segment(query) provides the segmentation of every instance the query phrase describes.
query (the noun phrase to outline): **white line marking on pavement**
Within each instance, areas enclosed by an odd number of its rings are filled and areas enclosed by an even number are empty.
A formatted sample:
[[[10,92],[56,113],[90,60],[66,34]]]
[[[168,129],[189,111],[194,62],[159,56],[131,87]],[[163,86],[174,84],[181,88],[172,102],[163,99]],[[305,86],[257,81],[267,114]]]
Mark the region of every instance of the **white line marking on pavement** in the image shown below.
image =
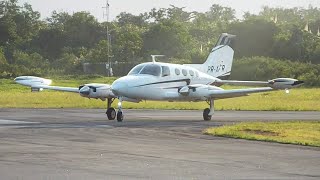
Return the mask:
[[[39,123],[37,122],[32,122],[22,121],[10,120],[0,119],[0,125],[9,125],[24,124],[30,124]]]

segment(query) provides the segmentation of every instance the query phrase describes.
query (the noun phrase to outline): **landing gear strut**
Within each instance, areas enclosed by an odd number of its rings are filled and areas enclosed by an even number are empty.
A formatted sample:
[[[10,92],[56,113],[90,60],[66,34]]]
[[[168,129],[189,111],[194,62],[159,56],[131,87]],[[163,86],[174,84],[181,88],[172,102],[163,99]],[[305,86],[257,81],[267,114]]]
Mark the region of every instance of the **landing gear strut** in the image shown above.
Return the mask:
[[[117,120],[118,122],[122,122],[124,117],[122,111],[122,99],[123,98],[119,97],[118,110],[117,116]]]
[[[114,100],[113,98],[108,98],[108,104],[106,113],[109,120],[114,120],[116,117],[116,113],[115,109],[111,107],[112,104]]]
[[[203,112],[203,119],[206,121],[210,121],[212,117],[212,116],[214,113],[214,101],[213,99],[209,99],[211,100],[207,103],[210,105],[210,109],[208,108],[206,108]]]

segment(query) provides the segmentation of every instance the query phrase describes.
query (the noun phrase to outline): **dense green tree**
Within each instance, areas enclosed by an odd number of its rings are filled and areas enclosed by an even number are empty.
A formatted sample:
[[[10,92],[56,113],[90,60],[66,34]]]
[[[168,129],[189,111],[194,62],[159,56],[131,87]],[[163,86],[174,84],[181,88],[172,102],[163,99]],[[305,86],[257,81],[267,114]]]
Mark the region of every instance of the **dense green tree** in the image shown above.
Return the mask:
[[[148,54],[151,52],[155,52],[155,49],[158,53],[170,56],[168,57],[188,58],[188,51],[192,44],[192,38],[188,31],[187,26],[183,23],[172,20],[165,20],[157,24],[149,28],[151,29],[144,34],[144,38],[143,51]]]
[[[229,23],[235,20],[235,10],[231,8],[227,7],[224,7],[217,4],[213,4],[210,8],[210,10],[205,13],[205,14],[208,19],[209,20],[214,21],[218,21],[224,23]]]
[[[247,57],[254,56],[268,56],[271,54],[274,41],[273,39],[277,31],[277,28],[275,24],[264,20],[259,18],[253,18],[240,22],[236,22],[230,25],[229,30],[230,33],[237,35],[236,42],[236,56],[238,57],[249,56]]]
[[[9,43],[14,41],[18,38],[17,29],[17,25],[15,21],[15,15],[16,17],[19,13],[19,6],[17,6],[17,0],[10,0],[8,1],[1,1],[0,4],[0,46],[5,46]]]
[[[185,11],[184,12],[185,7],[182,7],[182,8],[171,5],[170,4],[170,8],[167,9],[167,13],[168,19],[169,19],[181,22],[189,22],[193,17],[193,13]]]
[[[35,37],[31,43],[35,50],[36,51],[52,61],[60,56],[62,52],[62,48],[66,46],[67,36],[64,32],[65,31],[60,30],[57,28],[47,28],[40,30],[40,31],[37,37]]]
[[[243,80],[269,80],[274,78],[283,77],[289,77],[304,80],[307,86],[320,86],[320,65],[317,65],[309,63],[294,62],[286,60],[277,60],[272,58],[260,57],[253,57],[249,58],[245,57],[236,60],[234,64],[233,69],[231,76],[232,79]]]
[[[142,56],[142,52],[141,51],[143,46],[143,42],[142,35],[144,33],[144,29],[134,25],[128,24],[129,25],[122,26],[117,29],[116,32],[114,39],[113,44],[114,59],[120,62],[133,62],[137,60],[138,58]]]
[[[41,54],[35,53],[29,54],[18,50],[14,52],[13,57],[15,64],[18,64],[26,67],[27,68],[43,69],[48,68],[49,64],[49,62],[40,55]]]
[[[158,9],[154,8],[148,13],[148,15],[147,16],[149,20],[157,22],[159,22],[167,18],[167,9],[163,8]]]
[[[310,60],[312,63],[316,63],[320,64],[320,39],[317,39],[317,42],[315,47],[313,51],[310,55]]]
[[[85,62],[97,63],[104,62],[108,62],[108,52],[107,48],[108,46],[108,42],[105,40],[101,40],[94,48],[90,50],[90,51],[85,57]]]
[[[6,64],[7,64],[7,60],[6,59],[2,48],[0,48],[0,66],[2,66]]]
[[[72,47],[85,47],[90,48],[94,47],[96,43],[98,43],[103,36],[104,35],[104,31],[101,25],[100,25],[95,17],[86,12],[78,12],[73,14],[71,18],[67,19],[65,23],[64,24],[64,30],[66,34],[67,38],[67,46]]]
[[[120,26],[124,26],[130,24],[137,26],[139,26],[141,27],[146,25],[147,23],[146,21],[147,17],[143,14],[138,15],[140,16],[136,16],[132,14],[124,12],[121,12],[117,17],[117,21]]]
[[[61,56],[60,58],[56,60],[53,64],[53,67],[57,69],[61,69],[64,70],[64,73],[69,74],[78,74],[82,70],[81,59],[76,56],[68,51],[69,50],[65,50],[65,51]]]

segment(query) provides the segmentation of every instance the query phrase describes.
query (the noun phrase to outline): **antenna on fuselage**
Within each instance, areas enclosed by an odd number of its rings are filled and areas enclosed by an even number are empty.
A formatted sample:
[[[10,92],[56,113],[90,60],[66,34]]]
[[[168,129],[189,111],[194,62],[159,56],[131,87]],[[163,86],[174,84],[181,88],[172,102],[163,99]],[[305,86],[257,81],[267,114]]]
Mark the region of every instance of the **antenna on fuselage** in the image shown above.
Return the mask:
[[[159,57],[164,57],[166,55],[151,55],[152,59],[152,62],[155,63],[156,62],[156,58]]]

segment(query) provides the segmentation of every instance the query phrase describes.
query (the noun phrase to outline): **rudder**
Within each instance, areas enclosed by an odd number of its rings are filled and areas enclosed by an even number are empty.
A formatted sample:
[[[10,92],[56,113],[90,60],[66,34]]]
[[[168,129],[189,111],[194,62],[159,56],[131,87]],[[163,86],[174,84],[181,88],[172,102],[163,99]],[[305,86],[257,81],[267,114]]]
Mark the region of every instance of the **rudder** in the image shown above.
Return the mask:
[[[223,33],[218,40],[215,47],[213,48],[204,64],[188,64],[188,66],[194,67],[200,71],[210,75],[214,77],[219,77],[217,78],[225,79],[229,77],[231,73],[232,66],[234,53],[234,50],[232,49],[234,42],[235,35],[227,34],[228,33]]]

